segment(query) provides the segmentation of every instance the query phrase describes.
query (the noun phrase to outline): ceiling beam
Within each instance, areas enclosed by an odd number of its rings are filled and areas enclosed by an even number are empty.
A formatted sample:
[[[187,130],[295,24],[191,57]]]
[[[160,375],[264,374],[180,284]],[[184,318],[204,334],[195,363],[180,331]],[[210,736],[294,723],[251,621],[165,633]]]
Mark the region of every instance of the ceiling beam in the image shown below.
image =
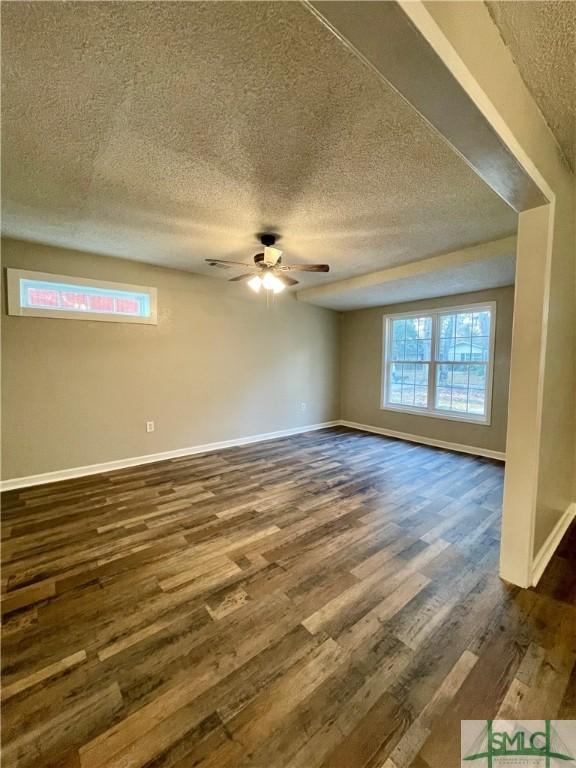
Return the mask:
[[[371,70],[399,93],[420,115],[505,202],[518,212],[544,205],[548,200],[468,94],[410,19],[399,3],[379,0],[344,2],[340,0],[304,0],[306,7],[326,26]]]
[[[354,291],[375,287],[391,282],[424,275],[445,269],[453,269],[474,262],[478,262],[509,255],[515,254],[516,248],[516,236],[511,236],[501,239],[490,241],[466,248],[366,274],[322,285],[304,289],[297,292],[297,300],[313,302],[320,299]]]

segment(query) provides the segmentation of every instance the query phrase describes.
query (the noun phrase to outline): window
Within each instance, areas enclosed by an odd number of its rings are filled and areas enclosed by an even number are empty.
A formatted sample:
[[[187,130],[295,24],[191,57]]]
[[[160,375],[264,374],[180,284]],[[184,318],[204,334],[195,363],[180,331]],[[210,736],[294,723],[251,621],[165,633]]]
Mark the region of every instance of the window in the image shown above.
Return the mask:
[[[485,423],[490,422],[495,316],[495,303],[434,310],[418,313],[385,316],[384,343],[383,408],[421,413],[425,415]]]
[[[8,310],[11,315],[72,319],[153,324],[157,323],[156,300],[156,289],[119,283],[103,282],[89,279],[12,269],[8,269]]]

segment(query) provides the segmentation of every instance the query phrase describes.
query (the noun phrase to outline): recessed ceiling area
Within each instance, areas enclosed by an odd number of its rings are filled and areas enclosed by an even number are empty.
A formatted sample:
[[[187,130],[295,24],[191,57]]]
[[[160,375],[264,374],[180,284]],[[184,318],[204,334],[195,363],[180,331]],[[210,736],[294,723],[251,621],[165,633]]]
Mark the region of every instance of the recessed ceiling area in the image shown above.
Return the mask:
[[[405,302],[435,298],[441,296],[449,296],[500,287],[515,284],[515,255],[513,254],[492,259],[488,262],[479,261],[453,268],[440,269],[430,274],[416,275],[364,288],[351,289],[339,294],[311,296],[307,298],[306,293],[299,295],[299,300],[307,301],[324,307],[341,311],[347,311],[369,307],[388,306]]]
[[[298,299],[339,311],[348,311],[362,308],[392,305],[405,302],[459,294],[511,285],[515,282],[516,252],[516,238],[512,236],[464,249],[435,256],[412,263],[377,271],[372,273],[297,291]]]
[[[205,258],[249,260],[257,250],[256,233],[267,229],[281,233],[279,244],[290,262],[328,262],[332,269],[328,275],[303,276],[302,286],[315,286],[411,262],[513,234],[517,216],[388,85],[380,81],[301,4],[292,2],[148,3],[13,3],[4,4],[2,38],[5,66],[3,104],[3,233],[9,236],[227,277],[235,275],[232,270],[210,270]]]
[[[496,2],[492,0],[487,2],[490,13],[513,57],[520,73],[547,121],[572,169],[576,169],[576,3],[572,0],[516,0],[512,2]]]

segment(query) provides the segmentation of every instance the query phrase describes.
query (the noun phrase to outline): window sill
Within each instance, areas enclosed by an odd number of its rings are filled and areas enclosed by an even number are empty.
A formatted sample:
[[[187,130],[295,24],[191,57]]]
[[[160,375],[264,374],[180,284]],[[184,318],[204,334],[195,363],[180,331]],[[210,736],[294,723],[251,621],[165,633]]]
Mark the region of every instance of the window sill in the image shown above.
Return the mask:
[[[489,418],[482,416],[475,417],[469,414],[466,414],[462,416],[447,412],[422,408],[406,406],[386,405],[381,405],[379,410],[386,410],[394,412],[405,413],[415,415],[435,418],[445,420],[476,424],[483,426],[490,426],[491,422]]]

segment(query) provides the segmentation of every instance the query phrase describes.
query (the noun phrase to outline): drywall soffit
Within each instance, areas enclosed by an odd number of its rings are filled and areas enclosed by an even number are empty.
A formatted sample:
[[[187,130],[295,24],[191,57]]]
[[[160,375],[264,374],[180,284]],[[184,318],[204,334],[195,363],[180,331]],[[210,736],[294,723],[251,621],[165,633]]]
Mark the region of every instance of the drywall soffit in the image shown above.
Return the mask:
[[[514,280],[516,237],[511,236],[470,247],[442,254],[425,259],[312,288],[302,290],[297,293],[298,300],[343,310],[432,297],[446,294],[443,275],[450,275],[450,293],[461,293],[512,284]],[[389,301],[387,288],[394,289],[402,285],[402,295],[394,301]]]
[[[440,57],[412,22],[404,8],[397,2],[380,1],[353,3],[336,0],[306,0],[305,5],[314,14],[378,76],[397,91],[475,171],[486,184],[517,212],[541,206],[549,202],[541,190]],[[386,30],[386,45],[382,43],[382,30]]]

